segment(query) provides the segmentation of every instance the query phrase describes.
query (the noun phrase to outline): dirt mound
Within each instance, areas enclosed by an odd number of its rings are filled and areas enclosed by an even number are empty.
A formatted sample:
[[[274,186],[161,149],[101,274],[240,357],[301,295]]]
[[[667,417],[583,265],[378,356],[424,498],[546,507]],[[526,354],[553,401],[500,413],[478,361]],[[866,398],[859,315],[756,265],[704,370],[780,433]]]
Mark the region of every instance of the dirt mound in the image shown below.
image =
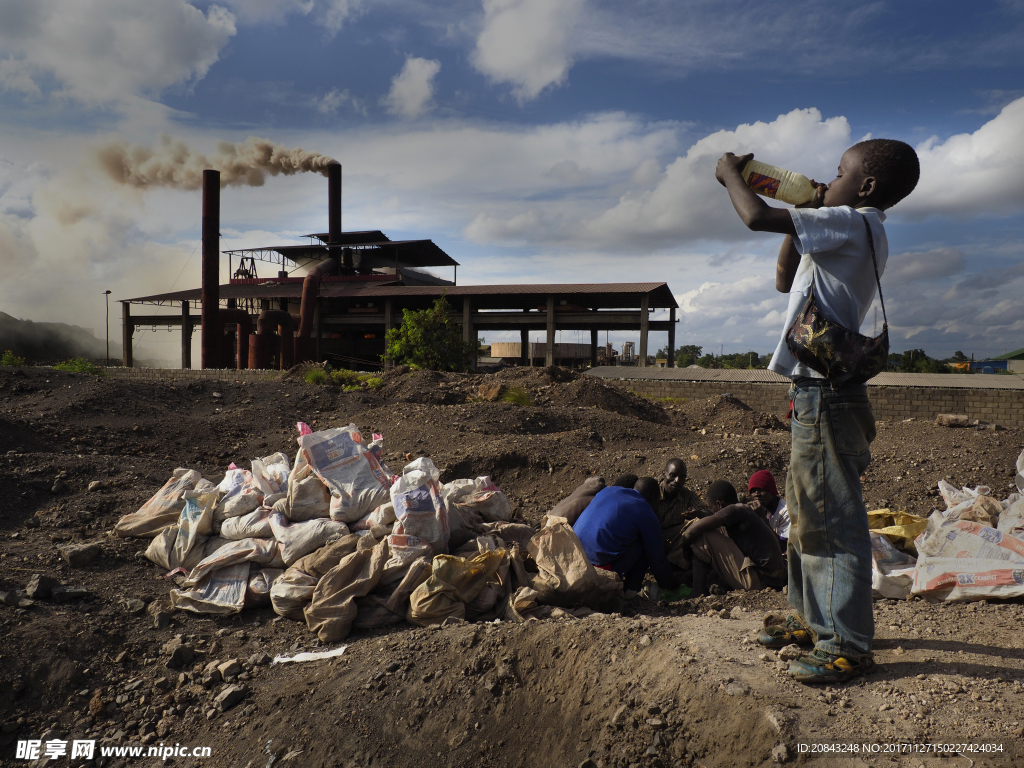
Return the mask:
[[[730,395],[722,395],[708,399],[687,401],[677,408],[694,427],[705,429],[715,429],[749,433],[758,428],[765,430],[788,429],[786,425],[773,414],[754,410],[744,402]]]
[[[403,367],[385,374],[383,385],[377,390],[377,394],[383,397],[400,401],[434,405],[449,405],[465,401],[469,397],[475,394],[475,380],[480,377],[464,374],[455,374],[424,370],[409,371]]]
[[[162,743],[212,747],[211,766],[311,766],[426,768],[461,766],[769,766],[776,746],[785,743],[791,760],[799,743],[851,743],[999,742],[1007,749],[1000,764],[1010,765],[1024,722],[1024,663],[1017,652],[1023,607],[1012,603],[936,605],[918,600],[875,602],[878,672],[835,689],[811,690],[787,679],[776,656],[753,643],[763,611],[785,608],[780,592],[736,593],[666,606],[637,598],[618,614],[421,629],[406,625],[351,634],[344,656],[321,663],[269,665],[271,657],[324,649],[305,626],[258,607],[230,617],[173,613],[160,625],[139,604],[155,609],[167,599],[170,581],[141,555],[150,542],[108,536],[114,522],[149,499],[177,466],[189,466],[216,482],[229,464],[280,451],[294,456],[297,420],[319,429],[349,424],[385,435],[385,462],[398,473],[410,458],[429,454],[447,480],[491,474],[518,514],[534,523],[589,475],[657,475],[673,455],[690,464],[688,485],[699,491],[721,477],[743,489],[751,472],[767,466],[784,486],[790,435],[733,397],[662,406],[570,374],[536,367],[485,375],[390,372],[377,393],[310,386],[300,381],[144,383],[27,368],[0,370],[0,591],[23,590],[34,573],[47,574],[85,593],[62,601],[41,598],[28,610],[0,604],[0,635],[7,638],[0,665],[0,763],[13,756],[17,739],[105,739],[103,746]],[[1024,438],[1024,428],[995,433],[910,423],[880,424],[864,483],[866,502],[926,515],[940,502],[930,495],[936,480],[1006,489]],[[204,681],[205,667],[238,660],[244,699],[224,712],[214,704],[230,683]],[[527,389],[535,406],[479,401],[479,385],[487,380]],[[101,550],[95,561],[71,567],[57,547],[95,542]],[[191,663],[171,668],[163,646],[179,634],[195,653]]]

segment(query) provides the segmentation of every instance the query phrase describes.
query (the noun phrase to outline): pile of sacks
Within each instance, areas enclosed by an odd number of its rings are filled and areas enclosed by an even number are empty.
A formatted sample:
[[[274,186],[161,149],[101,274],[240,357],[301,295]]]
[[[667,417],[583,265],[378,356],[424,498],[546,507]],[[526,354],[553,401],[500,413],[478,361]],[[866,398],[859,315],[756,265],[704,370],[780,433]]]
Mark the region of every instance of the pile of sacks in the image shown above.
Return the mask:
[[[894,525],[871,532],[874,561],[873,588],[876,596],[901,599],[913,594],[935,600],[964,601],[1024,596],[1024,496],[1024,455],[1023,451],[1017,461],[1017,491],[1001,501],[993,497],[991,489],[985,486],[958,489],[942,480],[938,485],[946,510],[936,510],[926,519],[904,514]]]
[[[253,460],[250,471],[231,465],[220,484],[214,484],[194,470],[180,469],[137,512],[124,516],[114,528],[118,536],[152,538],[146,557],[178,578],[179,588],[170,591],[171,606],[196,612],[227,614],[270,603],[277,614],[305,622],[325,642],[339,642],[353,627],[369,628],[407,621],[420,625],[456,620],[522,620],[566,612],[577,615],[614,605],[623,591],[619,577],[591,566],[569,523],[553,517],[541,532],[515,519],[508,499],[487,476],[440,484],[440,472],[428,457],[408,463],[401,475],[393,476],[382,460],[383,437],[375,434],[368,445],[355,425],[316,432],[300,422],[297,453],[293,464],[281,453]]]

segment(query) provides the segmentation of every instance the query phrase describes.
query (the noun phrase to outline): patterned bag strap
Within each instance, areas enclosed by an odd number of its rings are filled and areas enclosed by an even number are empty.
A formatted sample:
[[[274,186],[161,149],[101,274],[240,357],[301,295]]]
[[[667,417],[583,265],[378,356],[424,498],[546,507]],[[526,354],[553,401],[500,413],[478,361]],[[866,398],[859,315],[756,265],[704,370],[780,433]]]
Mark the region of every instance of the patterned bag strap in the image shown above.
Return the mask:
[[[865,214],[861,213],[862,218],[864,222],[866,230],[871,253],[874,271],[879,294],[879,298],[882,309],[883,315],[884,328],[887,329],[887,321],[877,265],[877,262],[873,237],[868,219]]]

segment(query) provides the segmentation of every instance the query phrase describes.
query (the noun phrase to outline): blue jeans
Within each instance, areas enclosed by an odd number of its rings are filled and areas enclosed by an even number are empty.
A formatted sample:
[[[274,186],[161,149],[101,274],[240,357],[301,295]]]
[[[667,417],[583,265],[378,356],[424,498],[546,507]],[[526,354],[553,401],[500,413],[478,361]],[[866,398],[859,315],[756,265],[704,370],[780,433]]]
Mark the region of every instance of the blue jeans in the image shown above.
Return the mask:
[[[860,477],[871,462],[870,445],[875,436],[875,423],[864,386],[835,390],[824,387],[794,387],[789,394],[793,403],[791,460],[786,485],[786,498],[792,525],[788,547],[788,602],[810,627],[817,649],[836,655],[854,658],[870,654],[874,630],[872,598],[872,556],[867,515],[863,502]]]

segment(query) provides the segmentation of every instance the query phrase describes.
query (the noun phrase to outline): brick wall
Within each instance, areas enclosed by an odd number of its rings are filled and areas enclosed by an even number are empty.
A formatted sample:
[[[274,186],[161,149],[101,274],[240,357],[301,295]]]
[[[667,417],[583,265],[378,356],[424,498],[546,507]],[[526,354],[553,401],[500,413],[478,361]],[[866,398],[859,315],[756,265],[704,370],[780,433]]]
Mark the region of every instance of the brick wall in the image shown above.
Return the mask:
[[[280,371],[274,370],[194,369],[168,369],[109,367],[104,369],[108,376],[135,381],[180,381],[184,382],[209,380],[216,381],[235,381],[248,382],[279,379]]]
[[[868,393],[876,419],[884,421],[896,421],[906,419],[933,420],[938,413],[966,414],[969,418],[996,423],[1005,426],[1024,426],[1024,390],[920,387],[868,386]],[[704,399],[725,393],[729,393],[755,409],[774,413],[784,419],[788,410],[788,384],[654,380],[624,380],[604,379],[606,383],[621,387],[647,397],[679,397],[689,399]]]

